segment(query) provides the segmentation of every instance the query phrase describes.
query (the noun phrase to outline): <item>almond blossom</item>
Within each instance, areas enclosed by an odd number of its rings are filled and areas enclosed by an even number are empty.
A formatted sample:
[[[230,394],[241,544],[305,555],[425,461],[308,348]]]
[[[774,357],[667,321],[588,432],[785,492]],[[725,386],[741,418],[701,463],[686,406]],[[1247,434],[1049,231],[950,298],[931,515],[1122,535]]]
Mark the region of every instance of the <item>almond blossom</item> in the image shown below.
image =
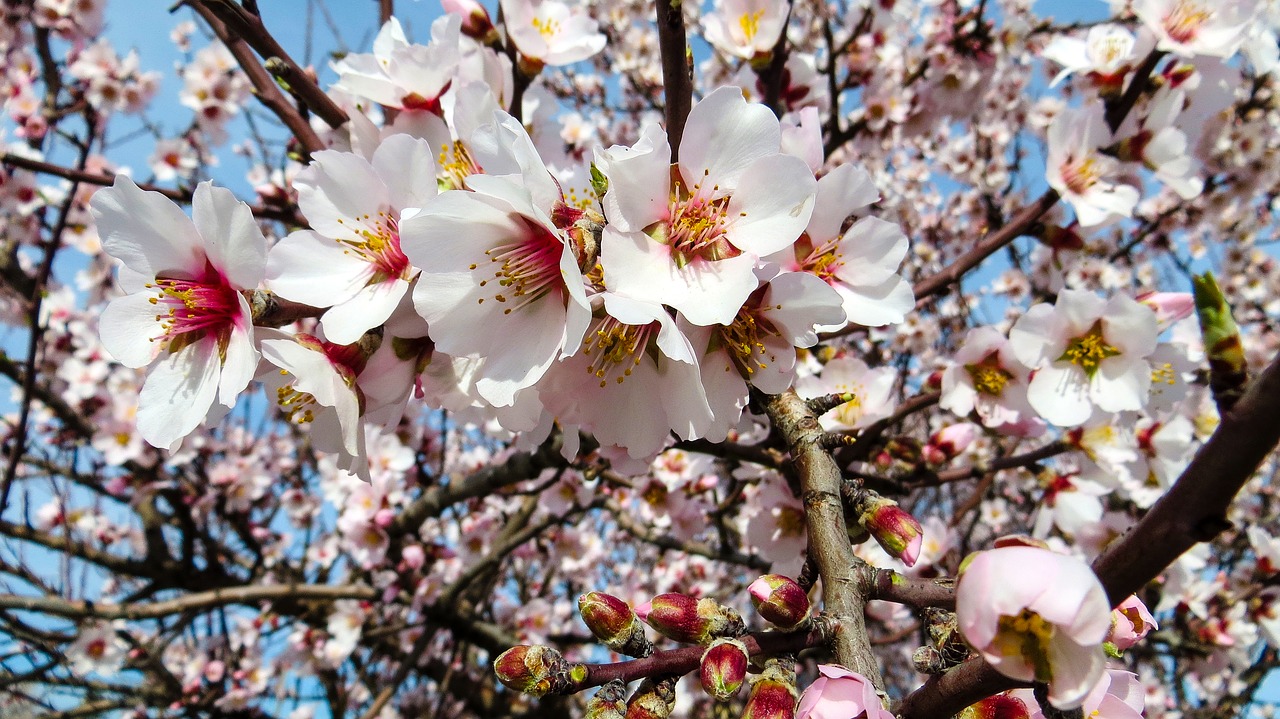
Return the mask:
[[[716,0],[715,9],[704,18],[706,40],[722,52],[756,63],[767,64],[775,45],[785,29],[789,12],[788,5],[770,0]]]
[[[268,286],[281,297],[317,307],[329,307],[320,320],[327,339],[343,345],[357,341],[364,332],[383,323],[394,312],[416,272],[400,247],[401,210],[419,207],[437,194],[436,167],[429,144],[406,135],[395,135],[380,144],[369,160],[357,154],[334,151],[315,152],[312,163],[293,182],[298,191],[298,204],[313,229],[293,232],[272,248],[267,261]]]
[[[111,624],[103,622],[94,622],[82,628],[74,641],[65,650],[66,658],[74,672],[82,676],[93,674],[112,676],[121,670],[128,655],[129,645],[117,635],[116,627]]]
[[[1041,53],[1044,57],[1064,67],[1054,78],[1051,85],[1056,85],[1072,74],[1081,73],[1105,96],[1118,96],[1123,90],[1126,75],[1143,54],[1133,34],[1122,26],[1106,24],[1091,27],[1084,40],[1064,35],[1055,36]]]
[[[1107,412],[1141,409],[1146,400],[1152,377],[1148,357],[1156,348],[1157,331],[1154,312],[1127,296],[1117,295],[1107,300],[1087,291],[1063,290],[1054,305],[1039,304],[1032,307],[1019,319],[1010,332],[1010,343],[1018,360],[1035,371],[1027,390],[1029,403],[1047,421],[1060,426],[1074,426],[1086,422],[1095,407]]]
[[[267,245],[248,207],[228,191],[205,182],[198,185],[193,200],[193,218],[188,218],[174,203],[158,193],[141,191],[127,176],[118,175],[112,187],[96,192],[90,205],[105,251],[123,262],[118,283],[128,294],[112,301],[103,312],[99,326],[104,347],[122,364],[136,368],[152,366],[139,396],[138,429],[150,444],[173,451],[206,417],[215,401],[228,410],[253,377],[258,359],[249,305],[242,292],[256,288],[262,279]]]
[[[457,15],[447,14],[432,22],[430,43],[426,45],[410,44],[397,18],[392,17],[384,24],[374,41],[372,54],[349,54],[331,65],[340,77],[335,87],[385,106],[407,110],[423,110],[439,114],[441,110],[440,98],[449,87],[458,67],[460,19]]]
[[[748,104],[737,88],[725,87],[711,93],[691,110],[681,144],[678,163],[671,164],[671,150],[663,130],[647,125],[636,145],[597,151],[596,163],[610,182],[603,203],[608,221],[600,245],[605,285],[617,293],[672,306],[694,325],[729,324],[758,283],[754,268],[759,258],[789,246],[806,227],[812,210],[817,182],[801,159],[779,154],[781,131],[776,118],[765,106]]]
[[[1047,682],[1049,700],[1054,706],[1064,710],[1080,706],[1105,672],[1105,656],[1102,645],[1111,626],[1111,610],[1104,590],[1091,570],[1079,560],[1033,546],[1005,546],[976,553],[965,560],[956,590],[956,612],[963,637],[999,672],[1016,680]]]
[[[1026,395],[1030,372],[1017,358],[1008,340],[992,327],[977,327],[969,331],[955,355],[953,364],[948,365],[942,375],[940,406],[962,417],[975,411],[983,425],[998,431],[1018,436],[1035,436],[1043,432],[1045,426],[1035,415]]]
[[[801,695],[796,713],[796,719],[892,719],[893,713],[886,710],[874,686],[867,678],[840,665],[819,664],[819,676]]]
[[[1101,224],[1117,218],[1131,216],[1140,196],[1139,190],[1116,177],[1121,166],[1118,160],[1099,151],[1113,140],[1099,106],[1065,111],[1055,119],[1048,132],[1048,152],[1046,162],[1047,181],[1073,208],[1081,225],[1087,227]]]
[[[1245,33],[1256,12],[1256,4],[1247,0],[1136,0],[1133,11],[1158,38],[1157,49],[1168,51],[1187,57],[1195,55],[1208,55],[1225,58],[1235,54],[1245,39]]]
[[[537,63],[554,66],[567,65],[593,56],[605,47],[606,37],[598,31],[593,20],[581,9],[556,0],[500,0],[500,6],[506,18],[506,27],[521,55]]]

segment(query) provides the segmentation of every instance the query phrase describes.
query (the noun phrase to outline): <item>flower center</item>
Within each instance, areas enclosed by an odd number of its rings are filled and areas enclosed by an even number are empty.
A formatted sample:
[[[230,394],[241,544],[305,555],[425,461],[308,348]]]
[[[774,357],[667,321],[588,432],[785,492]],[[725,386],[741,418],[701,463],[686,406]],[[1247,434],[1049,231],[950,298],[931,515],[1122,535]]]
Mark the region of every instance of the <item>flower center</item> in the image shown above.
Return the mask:
[[[975,390],[981,394],[992,396],[1001,396],[1008,382],[1014,376],[1001,367],[996,353],[992,353],[983,359],[980,363],[965,365],[965,369],[969,373]]]
[[[613,376],[616,383],[621,384],[640,363],[654,333],[654,324],[644,325],[631,325],[622,323],[611,317],[606,317],[597,328],[594,334],[589,334],[583,346],[583,353],[592,359],[586,370],[600,380],[600,387],[606,387],[608,376]]]
[[[803,514],[799,509],[789,506],[785,506],[776,509],[775,519],[779,537],[794,537],[805,536],[805,523]]]
[[[472,157],[467,146],[460,140],[456,140],[449,144],[443,145],[437,156],[437,181],[440,192],[456,189],[464,189],[466,176],[482,173],[482,169]]]
[[[752,42],[759,29],[760,21],[764,13],[763,9],[750,13],[744,13],[739,18],[739,25],[746,42]]]
[[[1072,193],[1082,195],[1095,185],[1102,176],[1105,168],[1093,156],[1076,159],[1070,159],[1062,166],[1062,174],[1065,184]]]
[[[1052,681],[1052,669],[1049,662],[1049,644],[1055,633],[1056,629],[1054,625],[1046,621],[1035,612],[1025,608],[1020,614],[1002,616],[999,621],[997,634],[993,644],[1002,656],[1020,656],[1034,667],[1035,677],[1038,681]]]
[[[565,245],[552,231],[536,221],[520,216],[515,216],[525,230],[508,242],[485,251],[491,263],[498,263],[492,278],[480,281],[479,285],[483,288],[493,282],[499,287],[492,298],[500,303],[514,302],[502,312],[507,314],[539,299],[563,283],[559,265]],[[470,264],[470,270],[479,270],[479,264]],[[486,301],[483,297],[478,299],[478,304]]]
[[[385,211],[379,211],[375,217],[367,214],[361,217],[362,225],[353,229],[355,237],[350,239],[337,239],[339,243],[347,247],[343,254],[354,254],[360,259],[371,265],[372,275],[367,284],[377,284],[393,279],[407,279],[406,274],[410,266],[409,260],[401,250],[398,228],[398,218]],[[348,225],[343,219],[338,219],[338,224]]]
[[[557,20],[534,17],[530,24],[537,30],[544,40],[548,42],[560,33],[560,24]]]
[[[180,278],[158,277],[146,287],[159,291],[158,295],[148,300],[161,311],[155,316],[161,327],[161,335],[150,340],[160,342],[161,347],[171,352],[177,352],[188,345],[205,338],[212,337],[218,341],[220,353],[224,352],[233,327],[241,321],[241,307],[238,294],[212,266],[207,266],[203,277],[193,280]]]
[[[106,654],[106,640],[99,638],[88,643],[85,648],[85,652],[91,659],[100,659]]]
[[[286,384],[276,389],[276,398],[277,404],[285,415],[287,421],[296,424],[308,424],[314,420],[314,409],[317,403],[313,395],[296,390],[292,384]],[[289,372],[281,368],[280,373],[287,376]]]
[[[1175,5],[1163,19],[1163,27],[1172,39],[1180,43],[1186,43],[1194,40],[1202,28],[1213,15],[1213,11],[1203,6],[1201,2],[1182,0]]]
[[[1102,335],[1100,320],[1085,334],[1070,340],[1066,349],[1058,361],[1067,361],[1082,368],[1087,376],[1092,377],[1096,372],[1101,362],[1108,358],[1120,355],[1120,351],[1106,342]]]
[[[695,258],[712,261],[730,258],[742,254],[724,237],[728,223],[727,210],[730,198],[726,196],[713,199],[719,186],[704,188],[700,181],[687,189],[677,175],[673,180],[669,209],[669,220],[665,223],[659,223],[646,230],[654,239],[670,246],[672,250],[672,256],[678,268],[682,268]],[[677,173],[673,166],[673,175]]]
[[[731,324],[718,327],[718,335],[733,363],[743,377],[749,380],[756,371],[767,369],[770,362],[776,361],[776,356],[769,352],[764,340],[769,335],[781,336],[779,332],[763,314],[763,309],[748,299]]]

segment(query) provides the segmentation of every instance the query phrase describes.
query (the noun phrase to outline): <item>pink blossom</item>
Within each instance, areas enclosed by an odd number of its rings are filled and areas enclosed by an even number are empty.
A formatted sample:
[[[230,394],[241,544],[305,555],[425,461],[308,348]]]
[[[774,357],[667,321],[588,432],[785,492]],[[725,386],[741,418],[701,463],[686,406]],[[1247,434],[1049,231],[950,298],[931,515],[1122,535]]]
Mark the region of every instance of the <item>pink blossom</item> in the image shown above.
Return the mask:
[[[886,710],[873,684],[867,678],[840,665],[819,664],[818,668],[820,675],[801,695],[795,719],[892,719],[893,714]]]
[[[1061,709],[1078,707],[1105,671],[1105,658],[1102,643],[1111,625],[1111,610],[1104,590],[1091,570],[1077,559],[1032,546],[1006,546],[973,554],[962,568],[956,593],[958,622],[965,638],[999,672],[1016,680],[1048,682],[1050,702]]]
[[[1157,623],[1143,602],[1135,596],[1131,595],[1113,610],[1113,620],[1111,630],[1107,640],[1120,651],[1126,650],[1133,646],[1153,630],[1158,629]]]

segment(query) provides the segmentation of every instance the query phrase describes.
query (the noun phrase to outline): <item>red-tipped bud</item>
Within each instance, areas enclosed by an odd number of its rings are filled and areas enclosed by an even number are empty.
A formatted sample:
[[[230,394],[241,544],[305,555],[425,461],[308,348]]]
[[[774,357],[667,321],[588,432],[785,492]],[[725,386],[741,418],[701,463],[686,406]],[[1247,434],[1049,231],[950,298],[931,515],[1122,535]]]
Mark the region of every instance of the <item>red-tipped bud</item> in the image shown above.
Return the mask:
[[[588,701],[584,719],[625,719],[627,709],[626,692],[626,684],[619,679],[615,679],[601,687],[593,697]]]
[[[1019,534],[1005,535],[994,540],[993,545],[994,548],[1022,546],[1032,547],[1049,550],[1048,544],[1044,541],[1027,535]]]
[[[924,459],[931,464],[940,465],[956,457],[967,449],[977,436],[977,427],[969,422],[951,425],[933,434],[928,443],[923,450]]]
[[[678,677],[666,676],[657,679],[649,678],[643,680],[627,704],[625,719],[668,719],[674,711],[676,697],[675,688]]]
[[[634,612],[626,602],[614,596],[599,592],[590,592],[579,597],[578,606],[583,620],[595,636],[610,649],[625,655],[635,657],[649,656],[654,648],[646,637]]]
[[[761,576],[749,585],[748,590],[754,607],[763,618],[782,629],[788,630],[797,628],[808,619],[811,606],[807,594],[798,583],[786,576],[775,574]]]
[[[1193,293],[1169,292],[1150,292],[1139,295],[1136,300],[1153,310],[1156,315],[1158,327],[1162,330],[1170,325],[1191,315],[1195,310],[1195,302]]]
[[[498,679],[506,686],[514,690],[539,697],[548,694],[564,681],[571,666],[556,649],[538,645],[519,645],[509,649],[498,656],[494,663],[494,672]]]
[[[1006,694],[999,694],[979,701],[960,712],[957,719],[1029,719],[1030,711],[1026,704],[1019,698]]]
[[[742,715],[742,719],[794,719],[799,694],[796,685],[794,661],[788,657],[769,659],[760,677],[753,682],[750,693]]]
[[[722,636],[740,636],[744,630],[744,624],[740,615],[731,608],[722,605],[710,598],[697,599],[680,593],[668,593],[656,596],[649,602],[635,608],[636,614],[658,632],[671,639],[682,643],[704,644],[714,638]]]
[[[704,653],[700,663],[699,676],[702,687],[711,696],[718,701],[727,701],[737,694],[745,680],[750,658],[746,645],[736,639],[722,638],[714,641]]]
[[[922,528],[918,521],[909,513],[899,507],[896,502],[868,492],[860,508],[859,522],[875,539],[886,552],[899,559],[908,567],[913,565],[919,555],[923,537]]]

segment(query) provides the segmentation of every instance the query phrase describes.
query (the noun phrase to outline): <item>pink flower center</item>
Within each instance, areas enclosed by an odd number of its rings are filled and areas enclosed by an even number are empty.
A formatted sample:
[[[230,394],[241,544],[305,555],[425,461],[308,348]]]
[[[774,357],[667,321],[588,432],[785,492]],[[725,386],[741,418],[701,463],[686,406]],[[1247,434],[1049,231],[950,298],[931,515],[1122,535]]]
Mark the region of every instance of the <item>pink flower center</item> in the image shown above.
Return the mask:
[[[146,286],[159,292],[148,301],[162,311],[155,316],[161,327],[161,335],[150,340],[160,342],[163,349],[174,353],[195,342],[211,337],[218,341],[220,349],[225,350],[232,328],[242,322],[239,294],[215,268],[207,264],[202,276],[195,279],[171,277],[158,277]]]
[[[511,303],[502,313],[509,314],[541,298],[553,290],[564,287],[560,267],[561,257],[566,248],[564,242],[548,228],[540,223],[522,216],[515,216],[525,229],[508,242],[484,251],[494,272],[492,279],[481,280],[480,287],[492,289],[491,285],[498,285],[492,299],[500,303]],[[480,265],[471,263],[470,270],[478,270]],[[483,297],[478,299],[478,304],[486,301]]]
[[[1162,20],[1163,27],[1170,37],[1180,43],[1187,43],[1195,39],[1201,29],[1213,15],[1213,11],[1205,7],[1199,2],[1183,0],[1176,4]]]
[[[1000,364],[997,353],[993,352],[980,362],[975,364],[964,365],[965,369],[969,374],[975,389],[978,393],[989,396],[1002,396],[1006,385],[1013,375],[1004,369]]]
[[[764,314],[764,310],[776,308],[760,307],[760,300],[763,296],[763,287],[755,293],[742,307],[733,321],[728,326],[719,326],[717,334],[734,365],[743,377],[749,380],[756,371],[766,369],[778,358],[769,352],[765,340],[769,335],[780,336],[779,332]]]
[[[377,284],[394,279],[408,279],[406,275],[411,263],[401,250],[397,218],[385,211],[379,211],[376,216],[365,215],[360,218],[361,226],[353,230],[354,238],[336,240],[346,246],[345,254],[354,254],[360,259],[370,264],[373,275],[367,284]],[[338,223],[345,226],[350,224],[339,218]]]
[[[600,387],[606,387],[608,377],[613,377],[616,383],[621,384],[642,361],[651,339],[655,336],[658,325],[654,322],[647,325],[631,325],[622,323],[611,317],[606,317],[599,325],[593,334],[589,334],[583,345],[583,353],[591,359],[587,371],[600,380]]]
[[[1061,174],[1066,185],[1071,192],[1077,195],[1083,195],[1098,182],[1103,173],[1101,164],[1091,157],[1071,158],[1061,167]]]
[[[730,198],[726,196],[712,199],[719,188],[715,186],[704,188],[700,182],[687,189],[683,186],[677,171],[673,168],[674,179],[669,208],[669,219],[665,225],[661,223],[649,230],[650,235],[671,247],[674,261],[682,268],[695,258],[710,261],[732,258],[742,253],[724,237],[729,220],[727,213]]]

